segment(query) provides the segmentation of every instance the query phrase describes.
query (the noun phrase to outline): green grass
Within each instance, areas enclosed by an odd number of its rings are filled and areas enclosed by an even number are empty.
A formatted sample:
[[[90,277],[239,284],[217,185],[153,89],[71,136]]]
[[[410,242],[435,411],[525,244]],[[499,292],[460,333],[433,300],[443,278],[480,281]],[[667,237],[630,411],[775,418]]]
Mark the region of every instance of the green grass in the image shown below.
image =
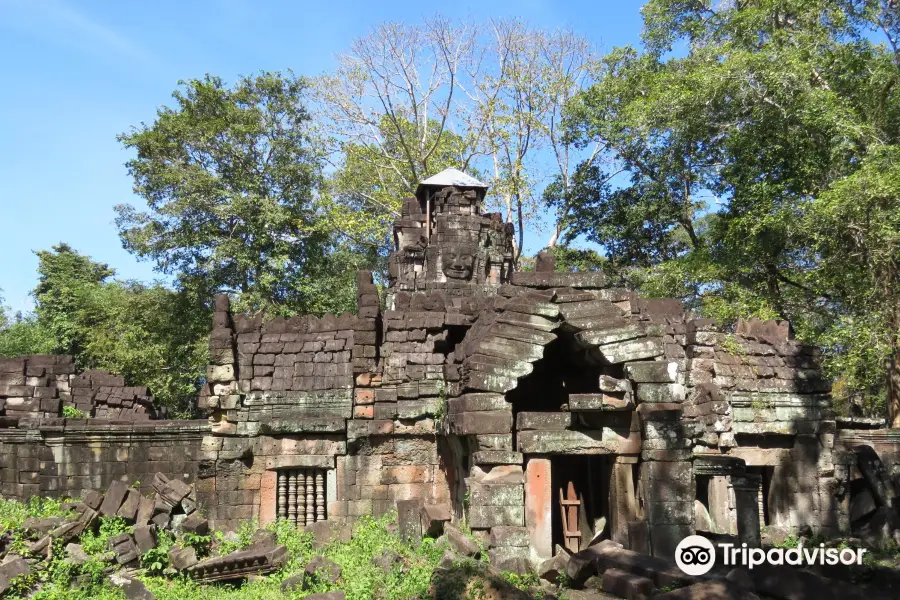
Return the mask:
[[[157,548],[143,555],[138,576],[159,600],[239,600],[298,599],[313,593],[344,590],[347,600],[394,600],[435,597],[441,600],[480,599],[489,583],[485,564],[471,559],[462,560],[451,569],[433,577],[447,546],[429,538],[415,545],[404,543],[392,529],[397,514],[390,514],[380,518],[362,517],[355,523],[352,541],[334,542],[318,550],[313,550],[313,536],[282,519],[266,526],[288,550],[288,562],[280,571],[236,585],[203,585],[168,571],[168,550],[175,544],[199,546],[202,551],[220,555],[247,547],[259,525],[252,521],[242,523],[234,535],[226,536],[220,531],[196,540],[186,536],[177,539],[166,531],[159,535]],[[16,581],[6,598],[18,600],[28,597],[44,600],[120,600],[124,594],[111,586],[104,571],[111,564],[104,559],[110,537],[134,530],[124,520],[114,517],[101,519],[93,531],[85,532],[78,541],[92,558],[87,564],[77,567],[67,563],[61,542],[56,542],[51,559],[43,561],[33,573]],[[0,500],[0,527],[11,532],[23,553],[27,539],[20,525],[28,517],[63,516],[60,501],[34,499],[28,503]],[[335,583],[317,579],[308,590],[281,593],[280,585],[286,578],[299,574],[316,553],[322,555],[342,566],[341,580]],[[388,571],[372,564],[372,558],[391,551],[402,558],[402,564]],[[537,583],[536,577],[505,574],[498,578],[523,590]]]

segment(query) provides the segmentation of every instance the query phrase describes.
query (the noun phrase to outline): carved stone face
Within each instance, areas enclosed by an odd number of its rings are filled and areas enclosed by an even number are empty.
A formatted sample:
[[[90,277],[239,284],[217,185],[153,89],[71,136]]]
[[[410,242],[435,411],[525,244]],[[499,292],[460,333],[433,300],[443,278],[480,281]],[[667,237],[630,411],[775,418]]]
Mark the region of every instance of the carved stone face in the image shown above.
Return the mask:
[[[473,246],[459,246],[459,247],[444,248],[442,259],[442,269],[444,274],[448,279],[467,280],[471,278],[477,249]]]

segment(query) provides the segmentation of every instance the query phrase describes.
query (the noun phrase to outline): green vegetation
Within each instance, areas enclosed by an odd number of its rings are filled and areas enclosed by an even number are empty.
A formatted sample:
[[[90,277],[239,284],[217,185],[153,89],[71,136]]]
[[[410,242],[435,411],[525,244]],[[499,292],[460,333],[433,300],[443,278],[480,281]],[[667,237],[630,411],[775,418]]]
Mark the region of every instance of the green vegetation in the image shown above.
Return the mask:
[[[311,533],[298,529],[284,519],[266,525],[288,549],[288,559],[283,569],[265,577],[252,579],[240,585],[203,585],[168,570],[168,551],[176,544],[198,548],[198,556],[222,555],[247,547],[258,527],[254,521],[243,522],[234,534],[225,535],[217,530],[209,536],[182,535],[178,540],[166,530],[159,534],[157,547],[143,555],[137,577],[161,600],[260,600],[272,598],[300,598],[309,594],[341,589],[349,600],[402,600],[435,596],[443,600],[479,599],[489,586],[510,585],[525,590],[538,583],[536,577],[490,571],[485,563],[469,559],[461,559],[448,570],[435,572],[449,546],[429,538],[414,546],[404,543],[395,532],[396,513],[377,518],[363,517],[355,524],[351,542],[333,542],[315,551]],[[122,533],[131,533],[134,529],[119,517],[100,519],[94,530],[85,532],[78,541],[90,559],[85,565],[75,566],[67,562],[63,545],[58,541],[50,557],[29,575],[16,581],[8,597],[18,600],[27,597],[38,585],[41,590],[31,597],[46,600],[61,600],[65,598],[110,600],[124,598],[109,582],[108,539]],[[34,498],[26,504],[0,499],[0,532],[12,533],[14,551],[26,556],[27,533],[20,528],[26,518],[64,516],[61,501]],[[315,555],[324,556],[342,567],[341,579],[333,585],[323,578],[314,578],[309,589],[283,593],[279,587],[284,580],[301,572]],[[392,569],[375,564],[372,560],[383,556],[394,557]]]
[[[65,418],[78,419],[82,419],[89,418],[88,414],[72,406],[66,406],[62,407],[62,416]]]
[[[729,323],[737,317],[790,319],[799,337],[823,348],[826,368],[846,397],[861,397],[860,407],[883,415],[890,398],[895,425],[900,423],[900,314],[898,310],[900,227],[900,94],[896,85],[900,72],[900,24],[893,4],[882,0],[762,0],[757,2],[721,3],[651,0],[642,8],[644,49],[616,48],[600,60],[597,82],[569,105],[568,134],[583,144],[600,144],[610,151],[611,164],[583,162],[565,193],[549,198],[552,205],[570,205],[567,241],[581,235],[605,247],[608,266],[648,295],[680,297],[704,315]]]

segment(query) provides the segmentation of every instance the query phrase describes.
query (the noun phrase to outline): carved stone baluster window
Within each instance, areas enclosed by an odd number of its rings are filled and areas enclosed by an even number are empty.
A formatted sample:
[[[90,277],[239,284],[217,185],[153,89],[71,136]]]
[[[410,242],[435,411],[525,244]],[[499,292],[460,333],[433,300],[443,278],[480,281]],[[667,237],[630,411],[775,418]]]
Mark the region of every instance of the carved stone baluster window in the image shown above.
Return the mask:
[[[277,475],[277,502],[276,513],[279,518],[284,518],[299,526],[310,524],[325,520],[327,516],[326,469],[313,469],[279,469]]]

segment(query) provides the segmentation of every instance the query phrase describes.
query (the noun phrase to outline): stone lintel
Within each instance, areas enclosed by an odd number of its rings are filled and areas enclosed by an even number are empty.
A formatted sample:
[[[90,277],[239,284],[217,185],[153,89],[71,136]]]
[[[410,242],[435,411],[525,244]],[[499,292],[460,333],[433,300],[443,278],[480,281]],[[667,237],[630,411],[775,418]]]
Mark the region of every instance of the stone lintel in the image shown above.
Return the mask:
[[[335,468],[335,457],[326,455],[302,455],[298,456],[283,456],[273,457],[266,460],[266,470],[279,469],[308,468],[331,469]]]

